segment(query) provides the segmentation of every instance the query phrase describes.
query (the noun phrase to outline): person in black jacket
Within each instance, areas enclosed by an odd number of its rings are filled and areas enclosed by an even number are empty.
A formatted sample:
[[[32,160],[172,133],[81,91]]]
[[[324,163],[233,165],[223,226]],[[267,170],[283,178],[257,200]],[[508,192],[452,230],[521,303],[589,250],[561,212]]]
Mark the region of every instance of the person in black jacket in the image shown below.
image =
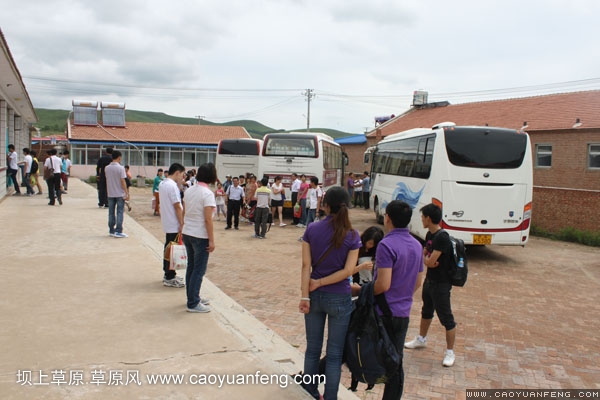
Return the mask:
[[[106,178],[104,168],[112,162],[112,156],[113,148],[106,148],[106,154],[100,158],[97,163],[96,173],[96,177],[98,194],[98,208],[104,208],[102,207],[108,208],[108,202],[107,191]]]

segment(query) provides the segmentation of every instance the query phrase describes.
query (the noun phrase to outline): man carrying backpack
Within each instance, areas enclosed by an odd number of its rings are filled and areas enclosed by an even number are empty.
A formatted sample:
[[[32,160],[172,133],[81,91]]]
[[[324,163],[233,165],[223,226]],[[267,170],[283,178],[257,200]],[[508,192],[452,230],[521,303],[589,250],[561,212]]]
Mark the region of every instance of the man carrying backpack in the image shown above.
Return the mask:
[[[412,215],[412,209],[408,204],[402,201],[394,200],[387,205],[384,220],[384,226],[387,233],[378,245],[375,263],[374,282],[374,293],[377,297],[378,311],[384,326],[398,353],[400,361],[397,372],[388,375],[383,396],[383,400],[400,399],[403,391],[404,375],[402,362],[403,352],[403,346],[408,328],[414,292],[420,287],[423,273],[423,253],[420,243],[411,236],[408,228]]]
[[[446,330],[446,343],[447,349],[442,364],[446,367],[452,367],[455,361],[455,355],[453,349],[455,340],[456,326],[452,312],[450,296],[452,284],[450,280],[453,254],[453,249],[450,237],[447,232],[441,229],[440,224],[442,217],[442,211],[436,204],[429,204],[420,209],[423,227],[428,229],[425,247],[423,251],[425,264],[428,268],[422,291],[422,298],[423,302],[419,334],[416,338],[409,342],[405,343],[405,347],[411,349],[427,347],[427,333],[433,319],[434,310]]]

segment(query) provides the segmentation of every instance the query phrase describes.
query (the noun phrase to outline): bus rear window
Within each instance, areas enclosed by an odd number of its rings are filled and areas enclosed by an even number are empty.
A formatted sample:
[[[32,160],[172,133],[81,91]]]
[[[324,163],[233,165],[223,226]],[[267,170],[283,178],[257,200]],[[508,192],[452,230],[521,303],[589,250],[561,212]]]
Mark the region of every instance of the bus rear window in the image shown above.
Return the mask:
[[[264,156],[289,156],[312,157],[317,157],[316,148],[316,139],[312,137],[294,137],[291,135],[285,135],[285,137],[271,137],[267,138],[264,144]]]
[[[228,155],[259,155],[259,147],[256,141],[240,140],[224,140],[220,143],[219,150],[219,154]]]
[[[445,138],[446,148],[449,160],[454,165],[463,167],[478,168],[505,169],[514,169],[520,167],[524,159],[527,143],[527,136],[514,130],[495,128],[449,128],[445,129]]]

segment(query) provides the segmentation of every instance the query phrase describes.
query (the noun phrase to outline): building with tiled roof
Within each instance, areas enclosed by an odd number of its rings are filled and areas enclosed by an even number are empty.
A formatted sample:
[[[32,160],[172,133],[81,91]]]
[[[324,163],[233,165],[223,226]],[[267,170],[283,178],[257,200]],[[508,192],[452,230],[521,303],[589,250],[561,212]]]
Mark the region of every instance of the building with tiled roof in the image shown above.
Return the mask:
[[[3,33],[0,29],[0,199],[15,190],[12,180],[8,186],[8,166],[6,157],[8,145],[12,143],[15,147],[19,162],[23,161],[22,149],[30,146],[31,133],[36,130],[31,125],[37,121],[37,117],[21,75],[9,48]],[[17,179],[19,184],[23,179],[22,172],[17,172]]]
[[[133,176],[154,177],[158,168],[168,169],[173,162],[181,163],[189,170],[207,162],[214,162],[218,144],[221,139],[242,138],[251,137],[243,126],[189,125],[157,123],[125,122],[122,118],[120,126],[112,126],[102,121],[95,121],[95,106],[93,106],[92,121],[75,124],[76,116],[70,119],[67,126],[67,136],[69,140],[71,158],[73,163],[72,174],[76,176],[86,178],[95,174],[96,163],[106,148],[110,147],[122,151],[122,165],[130,165]]]
[[[444,102],[415,106],[406,112],[391,119],[367,133],[367,147],[372,146],[386,136],[414,128],[429,128],[441,122],[452,122],[458,125],[484,126],[523,129],[529,133],[532,146],[534,171],[533,210],[533,225],[552,232],[567,227],[591,231],[600,231],[600,128],[600,90],[556,94],[522,98],[459,104],[454,105]]]

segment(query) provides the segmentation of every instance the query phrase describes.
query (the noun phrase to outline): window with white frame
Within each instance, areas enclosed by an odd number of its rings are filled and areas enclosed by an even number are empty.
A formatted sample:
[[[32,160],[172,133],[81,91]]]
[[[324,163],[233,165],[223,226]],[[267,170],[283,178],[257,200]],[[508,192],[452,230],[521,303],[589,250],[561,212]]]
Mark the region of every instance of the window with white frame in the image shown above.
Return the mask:
[[[536,150],[536,158],[535,167],[551,167],[552,163],[552,145],[548,144],[536,144],[535,148]]]
[[[593,169],[600,169],[600,144],[590,144],[588,147],[588,168]]]

